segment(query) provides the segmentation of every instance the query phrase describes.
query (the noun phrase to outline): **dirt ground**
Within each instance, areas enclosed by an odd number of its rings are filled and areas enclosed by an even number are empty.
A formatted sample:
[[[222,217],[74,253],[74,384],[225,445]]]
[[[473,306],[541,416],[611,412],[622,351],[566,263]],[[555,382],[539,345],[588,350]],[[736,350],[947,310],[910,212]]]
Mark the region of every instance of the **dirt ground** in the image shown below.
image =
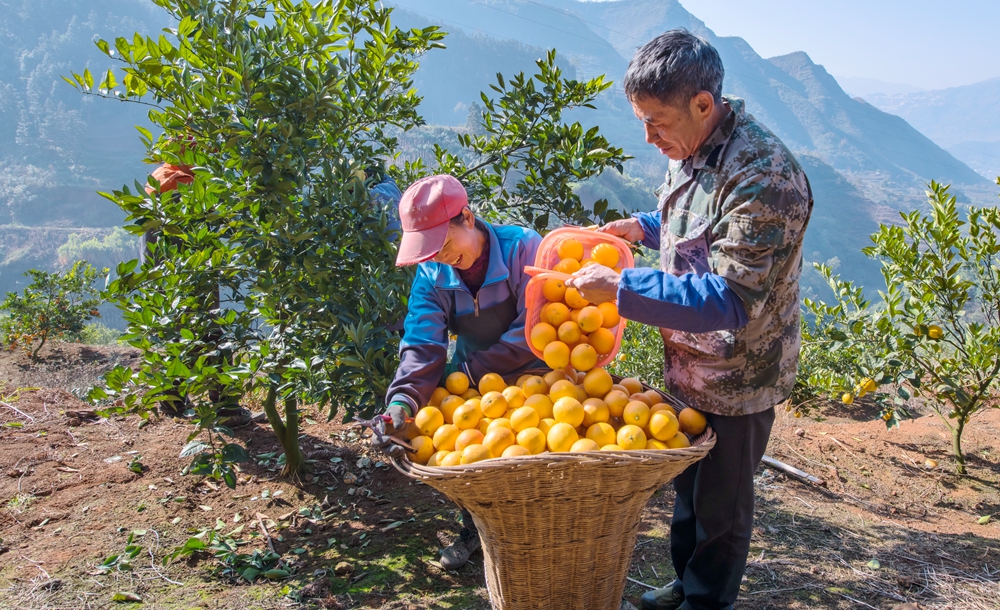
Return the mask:
[[[93,419],[71,390],[85,388],[117,362],[129,363],[136,355],[128,349],[58,344],[42,352],[43,362],[29,365],[21,352],[0,353],[0,608],[293,608],[488,609],[481,554],[458,572],[443,571],[437,563],[438,551],[458,534],[457,510],[445,497],[408,479],[380,461],[354,431],[315,412],[307,413],[301,441],[313,472],[298,486],[277,477],[280,451],[267,426],[254,425],[237,432],[256,461],[243,465],[236,491],[180,472],[188,460],[177,457],[191,426],[181,420]],[[982,414],[966,434],[969,477],[955,477],[948,453],[950,442],[942,424],[929,415],[905,422],[901,430],[889,431],[860,405],[849,412],[834,407],[822,422],[792,418],[782,410],[777,419],[768,454],[825,480],[826,487],[805,484],[762,466],[756,478],[758,499],[750,562],[736,607],[756,610],[787,608],[1000,608],[1000,526],[995,518],[980,524],[982,515],[1000,515],[1000,409]],[[267,550],[268,538],[292,577],[252,584],[226,578],[219,561],[202,552],[162,565],[163,556],[205,530],[238,540],[241,554]],[[668,533],[674,492],[666,485],[646,507],[625,598],[636,604],[646,585],[664,585],[672,579]],[[98,568],[107,559],[124,553],[131,533],[134,553],[129,566]]]

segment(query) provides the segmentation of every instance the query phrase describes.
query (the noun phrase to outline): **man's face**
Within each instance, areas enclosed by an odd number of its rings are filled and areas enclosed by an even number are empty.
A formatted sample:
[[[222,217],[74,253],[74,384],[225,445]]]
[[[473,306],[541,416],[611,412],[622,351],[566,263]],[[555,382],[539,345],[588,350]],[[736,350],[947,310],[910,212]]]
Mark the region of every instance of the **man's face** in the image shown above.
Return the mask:
[[[694,154],[711,133],[710,118],[714,109],[714,102],[708,93],[700,93],[691,99],[687,106],[666,104],[655,97],[642,97],[631,101],[635,116],[644,123],[646,141],[659,149],[661,153],[674,160],[683,160]]]

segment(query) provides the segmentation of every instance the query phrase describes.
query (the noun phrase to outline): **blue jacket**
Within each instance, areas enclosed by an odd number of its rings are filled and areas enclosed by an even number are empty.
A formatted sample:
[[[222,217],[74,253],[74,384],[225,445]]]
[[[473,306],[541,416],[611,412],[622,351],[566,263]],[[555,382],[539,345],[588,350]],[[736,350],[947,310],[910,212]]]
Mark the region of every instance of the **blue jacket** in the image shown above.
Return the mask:
[[[456,317],[474,312],[474,299],[453,266],[429,262],[419,264],[409,298],[403,338],[400,345],[400,365],[387,393],[388,402],[405,402],[414,412],[427,404],[445,369],[449,342],[447,325],[450,313],[454,307]],[[505,375],[537,365],[538,361],[527,344],[524,330],[526,314],[525,289],[531,278],[523,270],[526,265],[532,265],[541,238],[535,231],[515,226],[494,226],[484,222],[489,232],[490,258],[485,281],[478,294],[479,308],[484,309],[500,304],[509,298],[508,277],[517,295],[518,317],[497,344],[485,350],[471,352],[460,339],[452,361],[459,363],[474,384],[486,373],[493,372]]]

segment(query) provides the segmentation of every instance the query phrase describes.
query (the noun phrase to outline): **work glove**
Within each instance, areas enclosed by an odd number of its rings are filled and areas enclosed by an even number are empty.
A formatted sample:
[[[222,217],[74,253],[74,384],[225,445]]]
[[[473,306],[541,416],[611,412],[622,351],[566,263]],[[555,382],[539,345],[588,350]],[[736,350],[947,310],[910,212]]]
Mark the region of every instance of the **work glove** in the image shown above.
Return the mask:
[[[381,453],[389,457],[401,458],[405,453],[405,449],[391,441],[391,435],[395,432],[401,431],[406,425],[406,418],[411,416],[408,406],[404,403],[400,402],[394,402],[389,405],[384,414],[391,418],[391,422],[387,425],[383,424],[381,432],[383,433],[380,439],[379,431],[374,430],[370,440],[372,447]]]

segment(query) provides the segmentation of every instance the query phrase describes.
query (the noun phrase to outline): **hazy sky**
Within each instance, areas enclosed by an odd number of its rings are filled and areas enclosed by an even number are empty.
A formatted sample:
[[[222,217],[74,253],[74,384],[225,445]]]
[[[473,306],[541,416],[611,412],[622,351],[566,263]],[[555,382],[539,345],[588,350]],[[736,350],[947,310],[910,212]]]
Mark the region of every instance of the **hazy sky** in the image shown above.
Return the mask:
[[[968,84],[1000,76],[1000,0],[680,0],[683,6],[700,19],[719,36],[742,36],[763,58],[803,50],[835,76],[869,78],[933,89]]]

